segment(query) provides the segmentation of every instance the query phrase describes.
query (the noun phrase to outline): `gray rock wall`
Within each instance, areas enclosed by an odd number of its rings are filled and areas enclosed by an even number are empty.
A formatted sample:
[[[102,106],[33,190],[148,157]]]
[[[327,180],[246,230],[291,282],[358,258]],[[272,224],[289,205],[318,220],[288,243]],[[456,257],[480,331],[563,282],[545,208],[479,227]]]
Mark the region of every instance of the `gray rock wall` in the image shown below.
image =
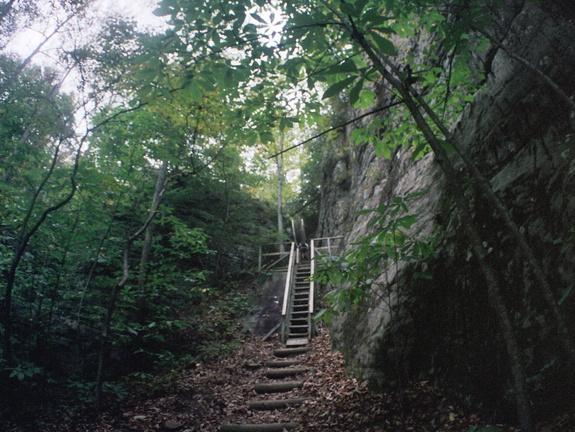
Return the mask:
[[[377,158],[373,147],[350,145],[348,129],[340,137],[325,164],[319,234],[323,236],[343,235],[347,248],[368,231],[369,215],[357,215],[358,210],[374,208],[396,196],[424,190],[428,193],[411,204],[411,211],[419,215],[419,221],[412,234],[418,238],[436,237],[436,257],[425,262],[401,263],[379,277],[393,289],[393,295],[384,301],[364,302],[357,311],[342,314],[332,324],[333,345],[344,353],[350,373],[380,389],[410,379],[431,379],[451,388],[463,398],[498,414],[506,414],[509,376],[505,351],[496,321],[488,304],[483,278],[471,253],[441,173],[431,154],[414,163],[405,149],[400,149],[388,160]],[[575,225],[575,115],[538,76],[497,49],[485,91],[477,95],[454,130],[457,136],[508,208],[546,270],[559,298],[575,281],[574,239],[565,242]],[[540,414],[546,415],[572,398],[565,382],[571,368],[561,363],[561,355],[551,318],[530,272],[498,217],[469,181],[461,164],[452,156],[459,170],[484,240],[490,249],[489,259],[497,269],[524,353],[530,378],[531,397]],[[498,30],[512,50],[543,70],[570,96],[575,95],[575,31],[571,6],[560,2],[537,7],[531,2],[515,4],[504,14]],[[575,291],[561,305],[573,332],[575,305]],[[432,277],[431,281],[414,278],[414,274],[425,269]]]

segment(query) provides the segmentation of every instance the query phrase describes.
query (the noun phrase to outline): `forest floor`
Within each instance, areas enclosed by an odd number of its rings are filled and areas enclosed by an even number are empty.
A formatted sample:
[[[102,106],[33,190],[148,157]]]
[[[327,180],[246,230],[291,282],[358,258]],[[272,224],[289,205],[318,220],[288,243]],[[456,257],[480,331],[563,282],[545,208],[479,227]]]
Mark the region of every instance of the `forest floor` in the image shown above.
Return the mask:
[[[305,385],[281,397],[307,397],[309,401],[298,407],[273,411],[253,412],[246,407],[247,400],[266,398],[255,393],[253,387],[255,383],[263,381],[263,368],[257,368],[273,357],[272,350],[282,346],[277,337],[263,343],[260,336],[246,335],[240,348],[231,355],[216,361],[191,365],[177,381],[172,391],[158,396],[139,395],[119,413],[103,416],[95,420],[62,419],[47,426],[41,431],[60,432],[120,432],[137,431],[216,432],[222,423],[300,422],[296,431],[321,432],[429,431],[464,432],[488,425],[476,414],[467,412],[427,382],[414,382],[400,391],[378,394],[367,389],[366,385],[345,376],[344,361],[341,355],[331,350],[328,332],[320,327],[319,335],[312,342],[313,349],[301,358],[310,369],[302,378]],[[503,425],[491,425],[500,427],[492,431],[517,432],[515,428]],[[562,430],[553,428],[544,431]],[[17,432],[23,429],[10,429]]]

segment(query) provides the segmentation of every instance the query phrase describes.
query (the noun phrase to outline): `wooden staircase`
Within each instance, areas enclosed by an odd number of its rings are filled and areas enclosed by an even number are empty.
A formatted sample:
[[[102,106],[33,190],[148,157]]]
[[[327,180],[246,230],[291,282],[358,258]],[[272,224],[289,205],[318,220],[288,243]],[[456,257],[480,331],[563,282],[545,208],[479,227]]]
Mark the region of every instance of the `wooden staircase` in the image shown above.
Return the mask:
[[[313,275],[315,263],[314,259],[315,251],[327,251],[331,256],[331,242],[336,238],[312,239],[311,244],[311,259],[302,260],[295,246],[295,242],[291,244],[291,250],[289,254],[289,263],[286,269],[286,279],[282,312],[282,321],[270,332],[265,336],[264,340],[274,332],[281,324],[282,330],[281,340],[285,343],[285,348],[274,349],[273,354],[278,360],[268,361],[259,382],[253,386],[253,390],[259,399],[247,401],[246,406],[248,410],[275,410],[288,409],[306,402],[308,399],[298,394],[305,382],[297,378],[303,375],[309,376],[310,368],[305,366],[305,356],[312,349],[311,340],[314,335],[314,325],[312,317],[314,306],[314,288]],[[276,422],[266,423],[245,423],[241,424],[229,423],[220,426],[220,432],[271,432],[297,429],[299,425],[297,422]],[[323,241],[327,241],[327,247],[318,245]],[[270,418],[278,418],[275,414]]]
[[[273,353],[278,360],[269,361],[265,364],[266,368],[262,374],[266,381],[255,384],[254,391],[258,396],[275,395],[270,399],[255,399],[247,402],[247,409],[252,410],[264,410],[269,411],[289,408],[305,403],[308,399],[304,397],[288,397],[286,393],[303,387],[304,383],[302,380],[296,380],[298,376],[307,373],[310,369],[302,366],[306,353],[312,349],[310,345],[296,347],[276,349]],[[296,422],[272,422],[268,423],[246,423],[242,424],[228,423],[220,426],[220,432],[279,432],[296,429],[300,424]]]
[[[278,360],[270,361],[266,363],[260,382],[254,385],[253,390],[259,398],[245,402],[248,410],[281,410],[288,409],[306,402],[308,399],[297,394],[305,383],[297,378],[309,372],[309,368],[304,366],[304,358],[311,349],[313,296],[311,288],[311,266],[309,260],[296,265],[297,258],[294,245],[292,245],[282,313],[282,340],[285,344],[285,348],[274,349],[273,354]],[[220,426],[220,432],[271,432],[295,429],[300,425],[296,422],[276,422],[266,423],[228,423]],[[277,417],[271,414],[271,418]]]
[[[292,347],[306,345],[312,336],[312,328],[313,326],[310,308],[310,285],[311,267],[309,262],[297,265],[295,269],[294,282],[289,301],[289,305],[284,338],[287,347]]]

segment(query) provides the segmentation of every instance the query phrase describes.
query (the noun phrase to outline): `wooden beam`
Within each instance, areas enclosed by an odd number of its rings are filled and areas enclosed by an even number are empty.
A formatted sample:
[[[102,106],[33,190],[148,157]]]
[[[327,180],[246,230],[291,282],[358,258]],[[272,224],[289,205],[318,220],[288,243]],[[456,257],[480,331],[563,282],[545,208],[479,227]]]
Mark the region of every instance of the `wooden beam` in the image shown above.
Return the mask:
[[[255,391],[258,393],[269,393],[286,392],[297,388],[301,388],[303,386],[303,382],[299,381],[286,381],[288,382],[259,383],[254,386]]]
[[[291,430],[296,428],[300,424],[296,423],[265,423],[263,424],[225,424],[220,426],[220,431],[223,432],[282,432],[285,430]]]
[[[249,407],[254,410],[271,410],[284,408],[288,406],[298,405],[310,399],[307,398],[292,398],[290,399],[271,400],[255,401],[251,401],[247,403]]]

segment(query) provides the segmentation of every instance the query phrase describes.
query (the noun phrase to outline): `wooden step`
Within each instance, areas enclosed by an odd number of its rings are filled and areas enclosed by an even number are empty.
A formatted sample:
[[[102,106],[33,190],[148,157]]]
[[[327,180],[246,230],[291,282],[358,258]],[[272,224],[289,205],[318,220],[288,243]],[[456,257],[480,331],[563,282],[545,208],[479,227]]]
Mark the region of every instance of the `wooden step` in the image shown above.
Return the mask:
[[[287,340],[286,343],[286,347],[291,347],[304,346],[308,344],[310,340],[306,337],[302,338],[301,337],[299,338],[292,338]]]
[[[272,360],[274,361],[269,361],[265,363],[265,366],[269,368],[283,368],[296,365],[302,364],[304,362],[301,360]]]
[[[248,402],[249,408],[255,410],[268,410],[281,409],[290,406],[298,405],[310,399],[307,398],[292,398],[290,399],[269,400],[257,401],[252,401]]]
[[[287,377],[292,377],[299,374],[307,372],[310,369],[306,368],[284,368],[280,369],[276,368],[274,369],[270,369],[266,370],[266,377],[272,379],[279,379]]]
[[[273,351],[273,354],[277,357],[287,357],[306,353],[311,350],[311,347],[298,347],[296,348],[280,348]]]
[[[261,424],[225,424],[220,426],[220,431],[223,432],[282,432],[285,430],[291,430],[297,428],[299,424],[297,423],[263,423]]]
[[[303,386],[303,382],[299,381],[288,381],[284,382],[261,383],[255,384],[254,389],[257,393],[272,393],[287,392],[297,388],[301,388]]]
[[[306,322],[290,322],[288,326],[288,329],[297,328],[309,328],[309,324],[306,320]]]

